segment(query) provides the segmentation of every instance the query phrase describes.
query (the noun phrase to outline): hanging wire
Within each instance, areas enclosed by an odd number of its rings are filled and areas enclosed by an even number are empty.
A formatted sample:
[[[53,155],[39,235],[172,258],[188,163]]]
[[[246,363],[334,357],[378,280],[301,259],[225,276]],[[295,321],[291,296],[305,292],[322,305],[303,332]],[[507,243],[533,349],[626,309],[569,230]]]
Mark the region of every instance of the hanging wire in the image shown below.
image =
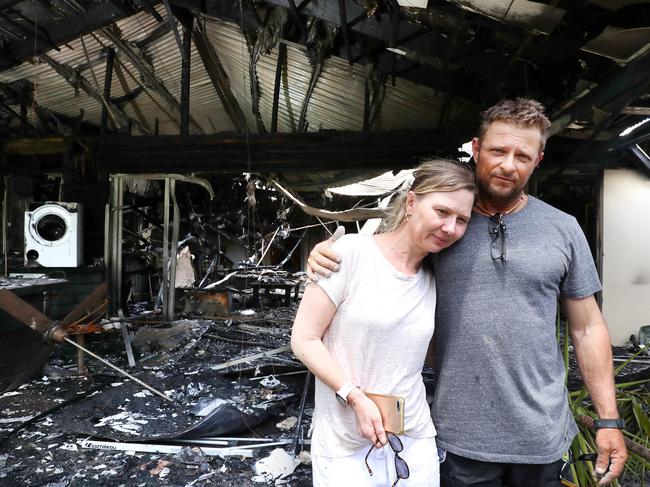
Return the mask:
[[[333,234],[328,228],[326,224],[317,216],[316,217],[322,227],[328,232],[330,236],[333,236]],[[328,222],[329,225],[332,222]]]

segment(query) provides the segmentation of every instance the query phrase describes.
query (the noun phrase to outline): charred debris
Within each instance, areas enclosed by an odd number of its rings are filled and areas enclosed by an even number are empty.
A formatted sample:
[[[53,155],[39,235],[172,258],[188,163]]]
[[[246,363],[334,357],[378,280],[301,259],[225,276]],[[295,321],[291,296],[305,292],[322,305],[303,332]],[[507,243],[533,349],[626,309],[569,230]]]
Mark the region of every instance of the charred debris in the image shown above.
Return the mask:
[[[86,255],[97,255],[88,265],[76,268],[42,267],[28,261],[15,241],[9,248],[7,267],[20,270],[3,279],[0,303],[4,316],[41,345],[23,352],[24,371],[8,377],[21,361],[18,357],[0,359],[3,381],[0,406],[0,486],[135,485],[260,485],[268,484],[311,485],[308,427],[313,409],[313,380],[289,350],[290,331],[304,278],[303,252],[336,225],[306,213],[322,206],[355,205],[342,197],[325,200],[315,192],[309,205],[269,179],[252,174],[198,178],[160,176],[112,178],[103,257],[87,238]],[[86,285],[94,274],[107,275],[109,285],[101,284],[77,299],[69,293],[82,271]],[[61,199],[46,185],[39,188],[47,199]],[[92,206],[85,216],[85,228],[92,234]],[[114,248],[116,232],[121,245]]]

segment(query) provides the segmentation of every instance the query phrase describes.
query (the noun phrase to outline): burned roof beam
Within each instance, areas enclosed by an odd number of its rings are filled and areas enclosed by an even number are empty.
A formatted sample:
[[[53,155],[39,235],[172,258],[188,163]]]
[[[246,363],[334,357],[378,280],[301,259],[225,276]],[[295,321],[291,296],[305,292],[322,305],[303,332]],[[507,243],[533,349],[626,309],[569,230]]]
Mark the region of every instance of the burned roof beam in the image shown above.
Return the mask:
[[[113,49],[109,49],[106,61],[106,66],[104,84],[104,100],[110,100],[112,80],[113,71],[115,55],[115,51]],[[102,135],[105,133],[108,120],[108,108],[107,103],[103,103],[102,106],[100,126],[100,132]]]
[[[186,52],[178,30],[175,17],[170,4],[168,0],[162,0],[167,14],[167,21],[169,24],[173,33],[183,61],[186,62],[188,61]]]
[[[650,51],[644,54],[622,68],[613,72],[607,79],[603,80],[586,95],[581,94],[563,102],[558,109],[551,116],[553,123],[551,129],[552,134],[558,133],[569,125],[573,120],[592,120],[595,108],[607,112],[609,107],[614,106],[610,111],[614,111],[618,101],[627,97],[627,93],[630,87],[636,87],[637,95],[643,91],[643,86],[650,86]],[[621,111],[628,103],[624,103],[619,107]]]
[[[213,86],[232,122],[237,132],[244,133],[249,131],[245,116],[236,98],[233,94],[227,74],[221,63],[216,51],[210,42],[200,22],[196,22],[192,32],[195,46]]]
[[[325,22],[315,21],[310,24],[308,36],[308,54],[312,71],[308,87],[304,97],[299,118],[297,132],[306,132],[308,128],[308,124],[306,118],[308,107],[316,85],[324,67],[325,60],[331,56],[334,42],[336,35],[336,27]]]
[[[144,92],[144,88],[142,86],[138,86],[133,90],[129,90],[128,85],[124,95],[116,97],[112,97],[110,98],[112,102],[119,106],[122,106],[127,103],[130,103],[135,100],[138,96]]]
[[[77,65],[71,66],[74,69],[79,72],[82,72],[91,69],[95,66],[105,63],[107,54],[109,48],[103,48],[100,52],[96,54],[94,58],[89,61],[85,61]]]
[[[134,123],[140,131],[144,133],[149,133],[146,129],[140,125],[138,121],[134,120],[118,106],[109,100],[104,98],[102,94],[94,88],[88,80],[70,67],[56,61],[44,53],[41,57],[48,64],[75,89],[80,88],[89,96],[93,98],[103,105],[106,105],[108,110],[110,110],[116,120],[122,127],[126,128]]]
[[[227,20],[239,24],[244,32],[251,32],[261,28],[261,23],[256,11],[249,1],[243,0],[221,0],[217,2],[207,2],[203,0],[169,0],[172,5],[189,10],[198,14],[203,14],[212,17]]]
[[[287,14],[285,9],[279,8],[269,8],[266,13],[263,25],[258,30],[249,32],[244,32],[244,36],[248,46],[249,56],[249,64],[250,88],[252,111],[255,117],[257,128],[259,133],[267,133],[262,115],[260,111],[260,88],[257,73],[257,64],[263,53],[267,53],[271,51],[281,37],[282,33],[287,22]]]
[[[371,130],[375,120],[380,111],[385,95],[385,90],[386,74],[373,69],[367,74],[365,82],[364,105],[363,131]]]
[[[306,24],[304,20],[301,16],[299,11],[295,3],[295,0],[288,0],[289,8],[290,13],[296,23],[299,27],[302,37],[305,38],[307,34]]]
[[[389,14],[378,14],[368,17],[364,8],[352,0],[342,0],[347,18],[353,18],[356,22],[347,24],[351,30],[375,39],[382,40],[389,46],[395,41],[394,37],[396,29],[394,21]],[[450,44],[446,37],[431,30],[424,34],[420,25],[412,23],[407,20],[400,19],[397,27],[399,34],[397,45],[416,51],[420,51],[424,49],[427,54],[434,52],[445,52],[449,49]],[[337,3],[321,0],[311,2],[301,10],[305,14],[337,25],[341,24],[340,8]],[[286,8],[289,8],[288,0],[268,0],[268,3]]]
[[[145,84],[151,87],[155,92],[161,96],[167,105],[171,108],[173,113],[179,117],[182,111],[179,101],[171,94],[162,81],[157,78],[151,69],[150,65],[126,43],[114,29],[110,27],[105,27],[100,30],[104,35],[112,41],[119,50],[122,53],[130,60],[144,79]],[[200,125],[190,116],[189,122],[192,128],[199,134],[203,134],[204,132]]]
[[[66,136],[80,136],[84,134],[98,134],[100,130],[98,126],[83,120],[84,113],[81,109],[79,116],[73,117],[65,115],[35,104],[33,107],[35,113],[43,126],[52,130],[52,124],[54,127],[53,132]]]
[[[161,23],[164,23],[164,19],[157,11],[150,0],[142,0],[144,10],[148,13],[156,20]]]
[[[396,69],[398,76],[418,84],[434,88],[470,100],[478,100],[480,94],[484,93],[486,84],[482,77],[470,77],[463,71],[432,69],[433,61],[424,66],[419,66],[411,72],[401,74],[405,63],[398,59]],[[243,25],[244,33],[256,31],[260,23],[248,2],[243,2],[243,22],[240,16],[239,3],[233,0],[205,3],[200,0],[170,0],[172,5],[185,8],[193,12]],[[359,56],[363,48],[358,42],[366,36],[372,41],[388,39],[380,36],[387,23],[384,19],[368,18],[365,10],[356,4],[346,0],[346,13],[348,18],[353,19],[348,23],[349,28],[357,33],[357,43],[352,44],[352,61],[357,62],[366,56]],[[401,25],[400,38],[410,39],[407,43],[407,47],[417,43],[419,52],[426,45],[425,55],[432,57],[442,47],[438,44],[429,42],[431,34],[425,35],[420,24],[407,27]],[[392,53],[384,49],[371,58],[376,58],[376,68],[390,75],[392,66]],[[314,0],[306,4],[305,0],[297,7],[301,12],[313,8],[324,8],[321,0]],[[332,8],[335,15],[331,23],[338,25],[338,8],[335,4]],[[345,60],[345,51],[340,52],[335,45],[334,54]],[[372,24],[380,24],[384,27],[367,27]],[[440,37],[441,42],[449,43],[444,37]],[[283,4],[288,13],[288,3],[284,2]],[[472,62],[468,61],[469,67],[462,66],[470,70]],[[360,26],[364,26],[361,32],[356,28]],[[283,3],[273,0],[272,4]],[[366,34],[369,29],[373,35]]]
[[[152,43],[157,41],[166,35],[170,31],[171,27],[168,22],[164,22],[160,24],[144,38],[133,43],[140,49],[144,49]]]
[[[0,17],[6,22],[15,27],[24,34],[26,38],[32,38],[35,42],[38,35],[35,33],[41,33],[47,41],[51,49],[58,51],[61,49],[54,43],[49,34],[40,24],[24,17],[21,13],[11,10],[10,10],[8,15],[15,15],[25,22],[29,22],[34,28],[34,32],[18,23],[2,13],[0,13]]]
[[[21,129],[22,131],[24,126],[32,130],[36,135],[40,135],[40,134],[36,127],[30,122],[26,118],[22,113],[18,113],[3,101],[0,101],[0,108],[8,113],[12,116],[17,119],[21,122]]]
[[[342,30],[346,52],[346,56],[350,65],[352,65],[351,43],[350,38],[349,29],[345,5],[345,0],[338,0],[339,9],[340,23]]]
[[[33,130],[38,135],[42,136],[44,131],[59,133],[63,135],[80,135],[80,129],[84,129],[87,134],[95,134],[99,132],[98,127],[87,122],[82,122],[83,114],[83,110],[78,117],[71,117],[40,106],[34,98],[34,85],[30,82],[25,80],[21,80],[10,84],[0,83],[0,91],[4,96],[5,100],[5,104],[20,104],[21,110],[22,124]],[[44,128],[40,129],[27,120],[27,109],[28,105],[32,109],[40,122]],[[21,135],[25,135],[21,126]]]
[[[22,41],[24,40],[26,36],[21,36],[8,29],[7,28],[0,25],[0,32],[4,33],[7,36],[13,39],[18,41]]]
[[[609,128],[622,112],[623,108],[640,96],[645,92],[647,87],[650,86],[650,79],[642,79],[634,86],[628,86],[626,90],[621,93],[614,99],[599,109],[607,114],[604,118],[598,121],[594,125],[594,130],[590,136],[566,161],[568,166],[569,165],[582,157],[588,157],[589,150],[596,139],[605,129]],[[639,143],[636,141],[629,142],[633,144]]]
[[[182,58],[181,79],[181,135],[185,136],[189,135],[190,101],[190,82],[191,60],[192,34],[193,22],[188,24],[183,23],[183,35],[182,50],[183,54]]]
[[[630,147],[629,146],[628,150],[641,169],[646,175],[646,176],[650,177],[650,158],[646,152],[638,145],[634,145]]]
[[[279,46],[275,73],[271,122],[271,133],[277,133],[277,126],[279,103],[280,87],[282,72],[285,67],[287,60],[287,47],[285,43],[280,43]]]
[[[39,21],[39,27],[45,29],[49,35],[49,40],[42,35],[32,37],[30,31],[31,42],[20,41],[10,42],[8,46],[0,50],[0,71],[13,67],[35,56],[42,54],[56,46],[64,44],[80,36],[96,30],[104,26],[117,21],[128,15],[107,0],[90,4],[89,8],[85,9],[77,3],[68,3],[73,11],[78,14],[67,18],[45,19]],[[135,0],[136,11],[140,10],[139,6],[142,0]]]
[[[365,170],[406,168],[416,165],[418,159],[435,154],[448,156],[456,153],[459,144],[470,137],[470,132],[460,133],[442,130],[430,131],[339,132],[335,131],[311,132],[304,134],[237,134],[180,137],[176,136],[143,136],[134,138],[115,136],[108,139],[90,139],[86,143],[94,146],[97,165],[107,172],[194,172],[217,173],[240,172],[260,172],[264,173],[286,171],[306,172],[318,170]]]
[[[128,98],[128,100],[141,125],[147,130],[147,133],[151,133],[151,129],[138,104],[136,98],[139,94],[145,91],[145,88],[141,86],[137,86],[135,90],[131,91],[129,87],[119,62],[114,64],[115,71],[122,89],[125,94],[122,98]],[[119,106],[121,106],[121,100],[113,100]]]
[[[135,13],[132,7],[129,3],[127,0],[127,2],[123,2],[120,0],[110,0],[108,1],[119,9],[119,10],[128,15],[131,15]]]

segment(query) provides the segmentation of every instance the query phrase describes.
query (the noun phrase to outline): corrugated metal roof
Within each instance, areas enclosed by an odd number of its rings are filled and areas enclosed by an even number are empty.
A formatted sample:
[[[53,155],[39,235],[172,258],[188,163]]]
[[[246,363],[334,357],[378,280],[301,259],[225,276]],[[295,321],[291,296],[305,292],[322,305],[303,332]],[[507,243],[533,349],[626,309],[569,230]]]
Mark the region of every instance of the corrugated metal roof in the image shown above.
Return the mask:
[[[366,71],[365,66],[358,64],[351,66],[342,58],[332,57],[325,61],[323,72],[315,87],[307,112],[309,131],[325,129],[344,130],[363,130],[363,120]],[[374,128],[379,130],[418,129],[434,128],[441,125],[440,115],[443,111],[455,113],[453,118],[444,121],[445,126],[452,128],[461,126],[465,113],[470,117],[476,113],[476,107],[468,102],[397,77],[394,87],[390,82],[386,82],[386,93]],[[310,80],[312,69],[303,47],[287,45],[287,73],[283,75],[279,99],[278,132],[292,132],[297,125],[302,105]],[[240,102],[245,96],[245,106],[251,110],[248,64],[248,50],[237,25],[221,21],[209,22],[209,35],[232,81],[235,94]],[[262,55],[257,64],[257,71],[260,93],[260,109],[266,128],[270,127],[273,93],[278,51],[277,45],[268,55]],[[446,110],[448,103],[453,103],[455,110]],[[251,111],[246,114],[251,117],[251,127],[255,126]]]
[[[363,124],[366,67],[359,64],[351,66],[343,59],[332,57],[325,61],[322,73],[316,85],[306,113],[309,130],[362,130]],[[394,86],[387,81],[382,106],[373,128],[381,130],[434,128],[443,124],[451,129],[462,122],[458,119],[441,120],[441,113],[451,113],[462,119],[467,105],[468,117],[474,112],[474,107],[464,101],[398,78]],[[0,73],[0,81],[7,83],[23,79],[35,83],[35,104],[70,117],[78,117],[82,109],[85,121],[100,124],[102,104],[81,90],[77,90],[46,64],[37,62],[36,64],[25,63],[13,69]],[[230,80],[232,92],[242,108],[251,131],[258,131],[252,110],[248,48],[238,25],[218,20],[202,19],[209,39],[216,51]],[[303,46],[287,45],[287,70],[282,79],[279,103],[278,132],[291,132],[295,130],[312,72],[312,68]],[[217,95],[198,53],[193,46],[191,56],[191,115],[205,133],[234,131],[234,126]],[[103,92],[105,69],[105,49],[114,44],[100,31],[83,37],[87,55],[79,38],[61,47],[60,52],[53,50],[46,54],[56,62],[81,70],[80,74],[99,92]],[[181,82],[181,55],[173,33],[169,31],[145,47],[141,54],[151,65],[155,75],[176,99],[180,100]],[[175,134],[179,132],[178,115],[158,93],[148,86],[146,92],[137,97],[137,103],[151,130],[158,118],[160,134]],[[270,130],[273,93],[278,49],[277,45],[269,54],[263,54],[257,64],[259,91],[259,110],[266,128]],[[147,13],[140,13],[116,23],[122,38],[137,52],[136,42],[147,38],[160,24]],[[117,50],[117,62],[121,66],[130,91],[142,83],[142,77],[126,55]],[[115,98],[126,94],[115,72],[110,95]],[[31,106],[27,116],[34,125],[41,125]],[[137,115],[128,102],[122,109],[137,121]],[[158,6],[158,11],[165,17],[164,7]],[[455,105],[454,110],[446,110],[450,103]]]
[[[327,188],[331,193],[349,196],[382,196],[395,190],[401,186],[412,177],[413,169],[399,171],[395,175],[391,170],[373,178],[344,186]]]
[[[637,28],[633,29],[621,29],[608,26],[600,35],[586,44],[582,49],[585,51],[590,52],[610,58],[621,64],[625,64],[650,49],[650,27]]]

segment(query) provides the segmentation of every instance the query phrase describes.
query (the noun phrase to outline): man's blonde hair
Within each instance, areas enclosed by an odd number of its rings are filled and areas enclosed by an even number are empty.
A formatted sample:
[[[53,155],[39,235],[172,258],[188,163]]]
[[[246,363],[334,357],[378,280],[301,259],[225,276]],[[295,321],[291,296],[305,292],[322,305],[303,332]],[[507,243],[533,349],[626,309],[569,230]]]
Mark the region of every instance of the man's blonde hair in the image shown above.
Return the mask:
[[[541,138],[541,143],[540,152],[544,150],[545,145],[551,123],[545,114],[545,109],[542,104],[532,99],[521,98],[503,100],[482,113],[481,123],[478,135],[479,141],[485,134],[488,128],[492,123],[497,121],[510,123],[527,128],[535,128],[540,132]]]

